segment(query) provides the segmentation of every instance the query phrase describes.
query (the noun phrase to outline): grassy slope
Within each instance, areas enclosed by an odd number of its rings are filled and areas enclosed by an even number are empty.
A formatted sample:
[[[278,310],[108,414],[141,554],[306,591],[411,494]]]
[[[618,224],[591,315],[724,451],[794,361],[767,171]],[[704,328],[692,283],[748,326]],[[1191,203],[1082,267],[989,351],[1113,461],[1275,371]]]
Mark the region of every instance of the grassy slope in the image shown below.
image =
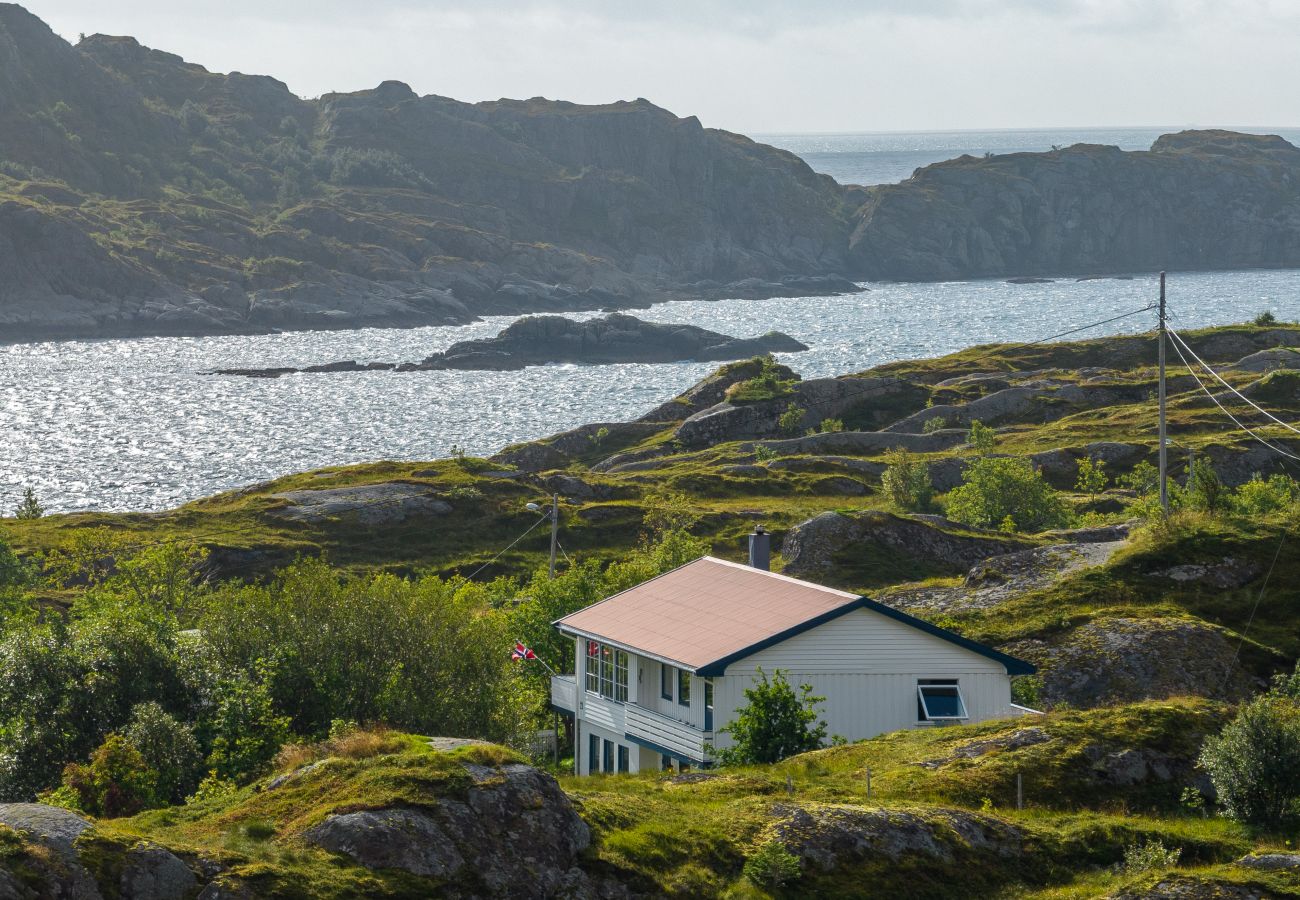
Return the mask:
[[[751,897],[767,895],[741,876],[745,859],[793,809],[882,811],[936,823],[949,860],[907,856],[891,863],[877,853],[826,872],[813,866],[781,896],[853,896],[869,885],[873,896],[948,897],[958,881],[967,896],[1096,897],[1127,886],[1148,884],[1167,874],[1115,872],[1126,847],[1153,839],[1183,851],[1178,877],[1252,884],[1285,896],[1300,896],[1300,878],[1294,875],[1260,875],[1230,864],[1246,852],[1281,849],[1277,838],[1250,834],[1230,822],[1178,810],[1183,779],[1124,788],[1098,781],[1088,749],[1154,751],[1189,760],[1202,734],[1223,722],[1228,709],[1204,700],[1178,700],[967,726],[911,731],[807,754],[774,766],[728,770],[698,782],[649,774],[560,779],[595,836],[583,867],[643,891],[686,897]],[[400,805],[436,804],[442,797],[462,796],[470,783],[461,762],[495,764],[512,757],[500,748],[479,747],[448,753],[431,752],[420,739],[410,738],[397,751],[367,759],[335,759],[271,792],[249,787],[233,795],[101,824],[80,841],[83,856],[100,875],[113,875],[124,851],[142,839],[160,842],[185,857],[216,859],[265,897],[429,896],[431,883],[395,872],[370,872],[305,845],[300,834],[332,812]],[[1020,851],[1007,857],[983,851],[943,824],[964,807],[1009,824],[1025,833]],[[30,850],[11,834],[0,834],[0,861],[20,872]],[[1050,741],[1012,750],[998,744],[1029,726],[1046,731]],[[1014,809],[1012,786],[1016,771],[1025,774],[1026,809]],[[872,771],[872,797],[865,797],[865,772]]]

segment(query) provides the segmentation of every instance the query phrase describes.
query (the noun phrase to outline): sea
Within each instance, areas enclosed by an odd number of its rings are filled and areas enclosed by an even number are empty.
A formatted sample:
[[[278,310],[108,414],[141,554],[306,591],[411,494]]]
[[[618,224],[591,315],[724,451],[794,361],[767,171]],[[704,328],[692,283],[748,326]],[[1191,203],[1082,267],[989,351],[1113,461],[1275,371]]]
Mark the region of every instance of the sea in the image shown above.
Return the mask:
[[[272,335],[45,342],[0,346],[0,515],[13,509],[30,486],[48,511],[155,511],[298,471],[383,459],[423,461],[447,456],[455,449],[478,455],[590,422],[616,422],[634,418],[688,387],[716,367],[716,363],[592,366],[553,365],[512,372],[378,372],[296,375],[267,380],[202,374],[213,369],[311,365],[340,360],[414,362],[459,340],[495,335],[514,318],[491,317],[475,323],[450,327],[281,333]],[[694,324],[741,337],[782,330],[811,347],[806,351],[781,358],[808,378],[854,372],[891,360],[933,356],[988,342],[1037,340],[1133,312],[1078,336],[1141,332],[1154,328],[1154,312],[1141,310],[1157,297],[1156,276],[1137,272],[1130,278],[1011,285],[997,279],[915,284],[864,284],[854,293],[834,297],[672,302],[634,313],[649,321]],[[803,156],[812,167],[847,183],[880,183],[907,178],[914,167],[965,153],[1041,150],[1082,141],[1141,148],[1169,129],[760,136]],[[1171,274],[1167,292],[1175,329],[1243,321],[1267,309],[1283,320],[1300,320],[1300,270]],[[1258,129],[1300,140],[1300,129]]]

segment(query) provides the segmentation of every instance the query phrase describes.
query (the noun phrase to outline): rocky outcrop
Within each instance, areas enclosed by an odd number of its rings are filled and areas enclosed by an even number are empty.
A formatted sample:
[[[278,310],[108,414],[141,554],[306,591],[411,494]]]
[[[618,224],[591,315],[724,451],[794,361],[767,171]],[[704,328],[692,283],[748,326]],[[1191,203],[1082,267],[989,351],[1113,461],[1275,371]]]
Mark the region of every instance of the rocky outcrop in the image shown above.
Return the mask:
[[[876,279],[908,280],[1104,273],[1258,267],[1288,267],[1300,264],[1300,151],[1279,137],[1249,135],[1220,131],[1188,131],[1160,137],[1149,151],[1126,152],[1114,147],[1082,144],[1045,153],[1017,153],[978,158],[967,156],[925,167],[903,183],[872,188],[850,239],[850,251],[856,268]]]
[[[436,496],[436,491],[428,485],[393,482],[331,489],[287,491],[271,495],[272,499],[282,501],[283,505],[271,508],[267,514],[280,518],[308,524],[316,524],[339,517],[353,517],[361,524],[370,525],[393,524],[414,517],[444,516],[452,512],[452,505]]]
[[[554,779],[530,766],[509,763],[497,769],[480,766],[467,766],[475,782],[466,799],[445,798],[432,808],[387,808],[335,814],[307,830],[303,836],[308,843],[342,855],[370,869],[396,869],[440,881],[457,881],[469,895],[549,897],[559,894],[582,852],[590,842],[590,832]]]
[[[1082,625],[1050,647],[1029,640],[1002,649],[1039,664],[1041,681],[1040,700],[1047,705],[1066,703],[1079,707],[1181,696],[1198,696],[1235,700],[1249,695],[1257,685],[1235,662],[1235,651],[1222,631],[1199,621],[1167,618],[1132,619],[1123,617],[1102,619]]]
[[[965,571],[979,561],[1017,549],[1027,548],[1031,544],[1019,538],[952,533],[924,522],[875,511],[853,513],[825,512],[791,529],[786,536],[781,550],[785,563],[784,573],[801,577],[824,575],[833,568],[837,559],[874,548],[887,550],[902,557],[920,560],[939,568],[954,571]]]

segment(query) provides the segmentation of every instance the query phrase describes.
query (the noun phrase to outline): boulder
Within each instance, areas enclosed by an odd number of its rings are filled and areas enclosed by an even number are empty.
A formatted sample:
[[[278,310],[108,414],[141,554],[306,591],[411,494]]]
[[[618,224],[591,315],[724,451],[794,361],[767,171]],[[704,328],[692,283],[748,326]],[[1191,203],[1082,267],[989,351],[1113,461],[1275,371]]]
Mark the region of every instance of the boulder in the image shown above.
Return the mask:
[[[121,896],[141,900],[183,900],[192,896],[198,887],[198,879],[192,870],[178,857],[167,849],[155,844],[144,843],[127,851],[120,878]]]
[[[976,563],[989,557],[1032,546],[1029,542],[1010,536],[980,536],[951,533],[928,523],[877,511],[867,511],[858,513],[825,512],[792,528],[786,535],[782,548],[786,573],[802,577],[825,573],[832,568],[839,554],[852,554],[855,548],[877,547],[954,571],[966,571]]]
[[[1289,853],[1270,853],[1250,854],[1237,860],[1236,864],[1243,867],[1266,871],[1291,870],[1300,870],[1300,853],[1287,852]]]
[[[1126,888],[1109,895],[1105,900],[1274,900],[1283,896],[1265,888],[1254,885],[1203,877],[1175,875],[1170,875],[1150,884]]]
[[[1279,347],[1252,353],[1240,359],[1228,368],[1243,371],[1264,373],[1278,369],[1300,369],[1300,351],[1290,347]]]
[[[755,359],[728,364],[722,367],[681,394],[669,401],[658,406],[637,420],[643,422],[679,422],[693,414],[722,402],[729,388],[738,383],[751,379],[760,373],[763,363]],[[800,380],[800,376],[785,365],[777,364],[773,370],[780,380],[795,381]]]
[[[1202,585],[1227,590],[1243,587],[1263,574],[1263,566],[1253,561],[1226,557],[1219,561],[1206,564],[1183,564],[1152,573],[1181,585]]]
[[[500,767],[466,766],[472,782],[465,797],[449,797],[428,808],[390,807],[333,814],[303,833],[304,840],[372,869],[394,868],[429,878],[456,882],[471,896],[557,897],[590,838],[590,831],[553,778],[528,765],[507,764]]]

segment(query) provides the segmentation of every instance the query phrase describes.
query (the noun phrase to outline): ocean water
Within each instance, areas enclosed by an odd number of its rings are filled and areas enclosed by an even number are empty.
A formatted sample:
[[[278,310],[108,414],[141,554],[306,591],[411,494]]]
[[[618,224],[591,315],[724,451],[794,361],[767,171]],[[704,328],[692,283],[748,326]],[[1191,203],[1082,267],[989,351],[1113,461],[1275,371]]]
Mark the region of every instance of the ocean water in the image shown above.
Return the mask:
[[[276,335],[54,342],[0,346],[0,510],[12,511],[26,485],[33,487],[49,510],[158,510],[213,493],[316,467],[380,459],[426,460],[448,455],[454,444],[476,455],[589,422],[629,420],[681,391],[716,367],[716,363],[539,367],[517,372],[387,372],[296,375],[270,380],[202,375],[212,368],[312,365],[341,359],[415,361],[458,340],[495,334],[512,320],[501,316],[461,327],[290,333]],[[1011,285],[998,281],[870,285],[856,294],[825,298],[675,302],[636,313],[649,321],[691,323],[742,337],[779,328],[812,348],[783,360],[810,378],[855,371],[890,360],[938,355],[988,341],[1030,341],[1142,307],[1156,297],[1156,278],[1142,275],[1131,280],[1057,281],[1049,284]],[[1169,278],[1169,302],[1176,328],[1238,322],[1268,308],[1282,319],[1300,320],[1300,270],[1177,274]],[[1088,333],[1132,333],[1154,327],[1150,311]]]
[[[965,154],[980,156],[986,153],[1041,152],[1078,143],[1113,145],[1125,150],[1146,150],[1162,134],[1207,126],[1170,126],[1159,128],[1109,128],[971,131],[897,132],[827,134],[771,134],[753,135],[754,139],[797,153],[816,171],[831,176],[841,183],[868,185],[893,183],[907,179],[918,168]],[[1248,133],[1277,134],[1300,146],[1300,127],[1222,126]]]

